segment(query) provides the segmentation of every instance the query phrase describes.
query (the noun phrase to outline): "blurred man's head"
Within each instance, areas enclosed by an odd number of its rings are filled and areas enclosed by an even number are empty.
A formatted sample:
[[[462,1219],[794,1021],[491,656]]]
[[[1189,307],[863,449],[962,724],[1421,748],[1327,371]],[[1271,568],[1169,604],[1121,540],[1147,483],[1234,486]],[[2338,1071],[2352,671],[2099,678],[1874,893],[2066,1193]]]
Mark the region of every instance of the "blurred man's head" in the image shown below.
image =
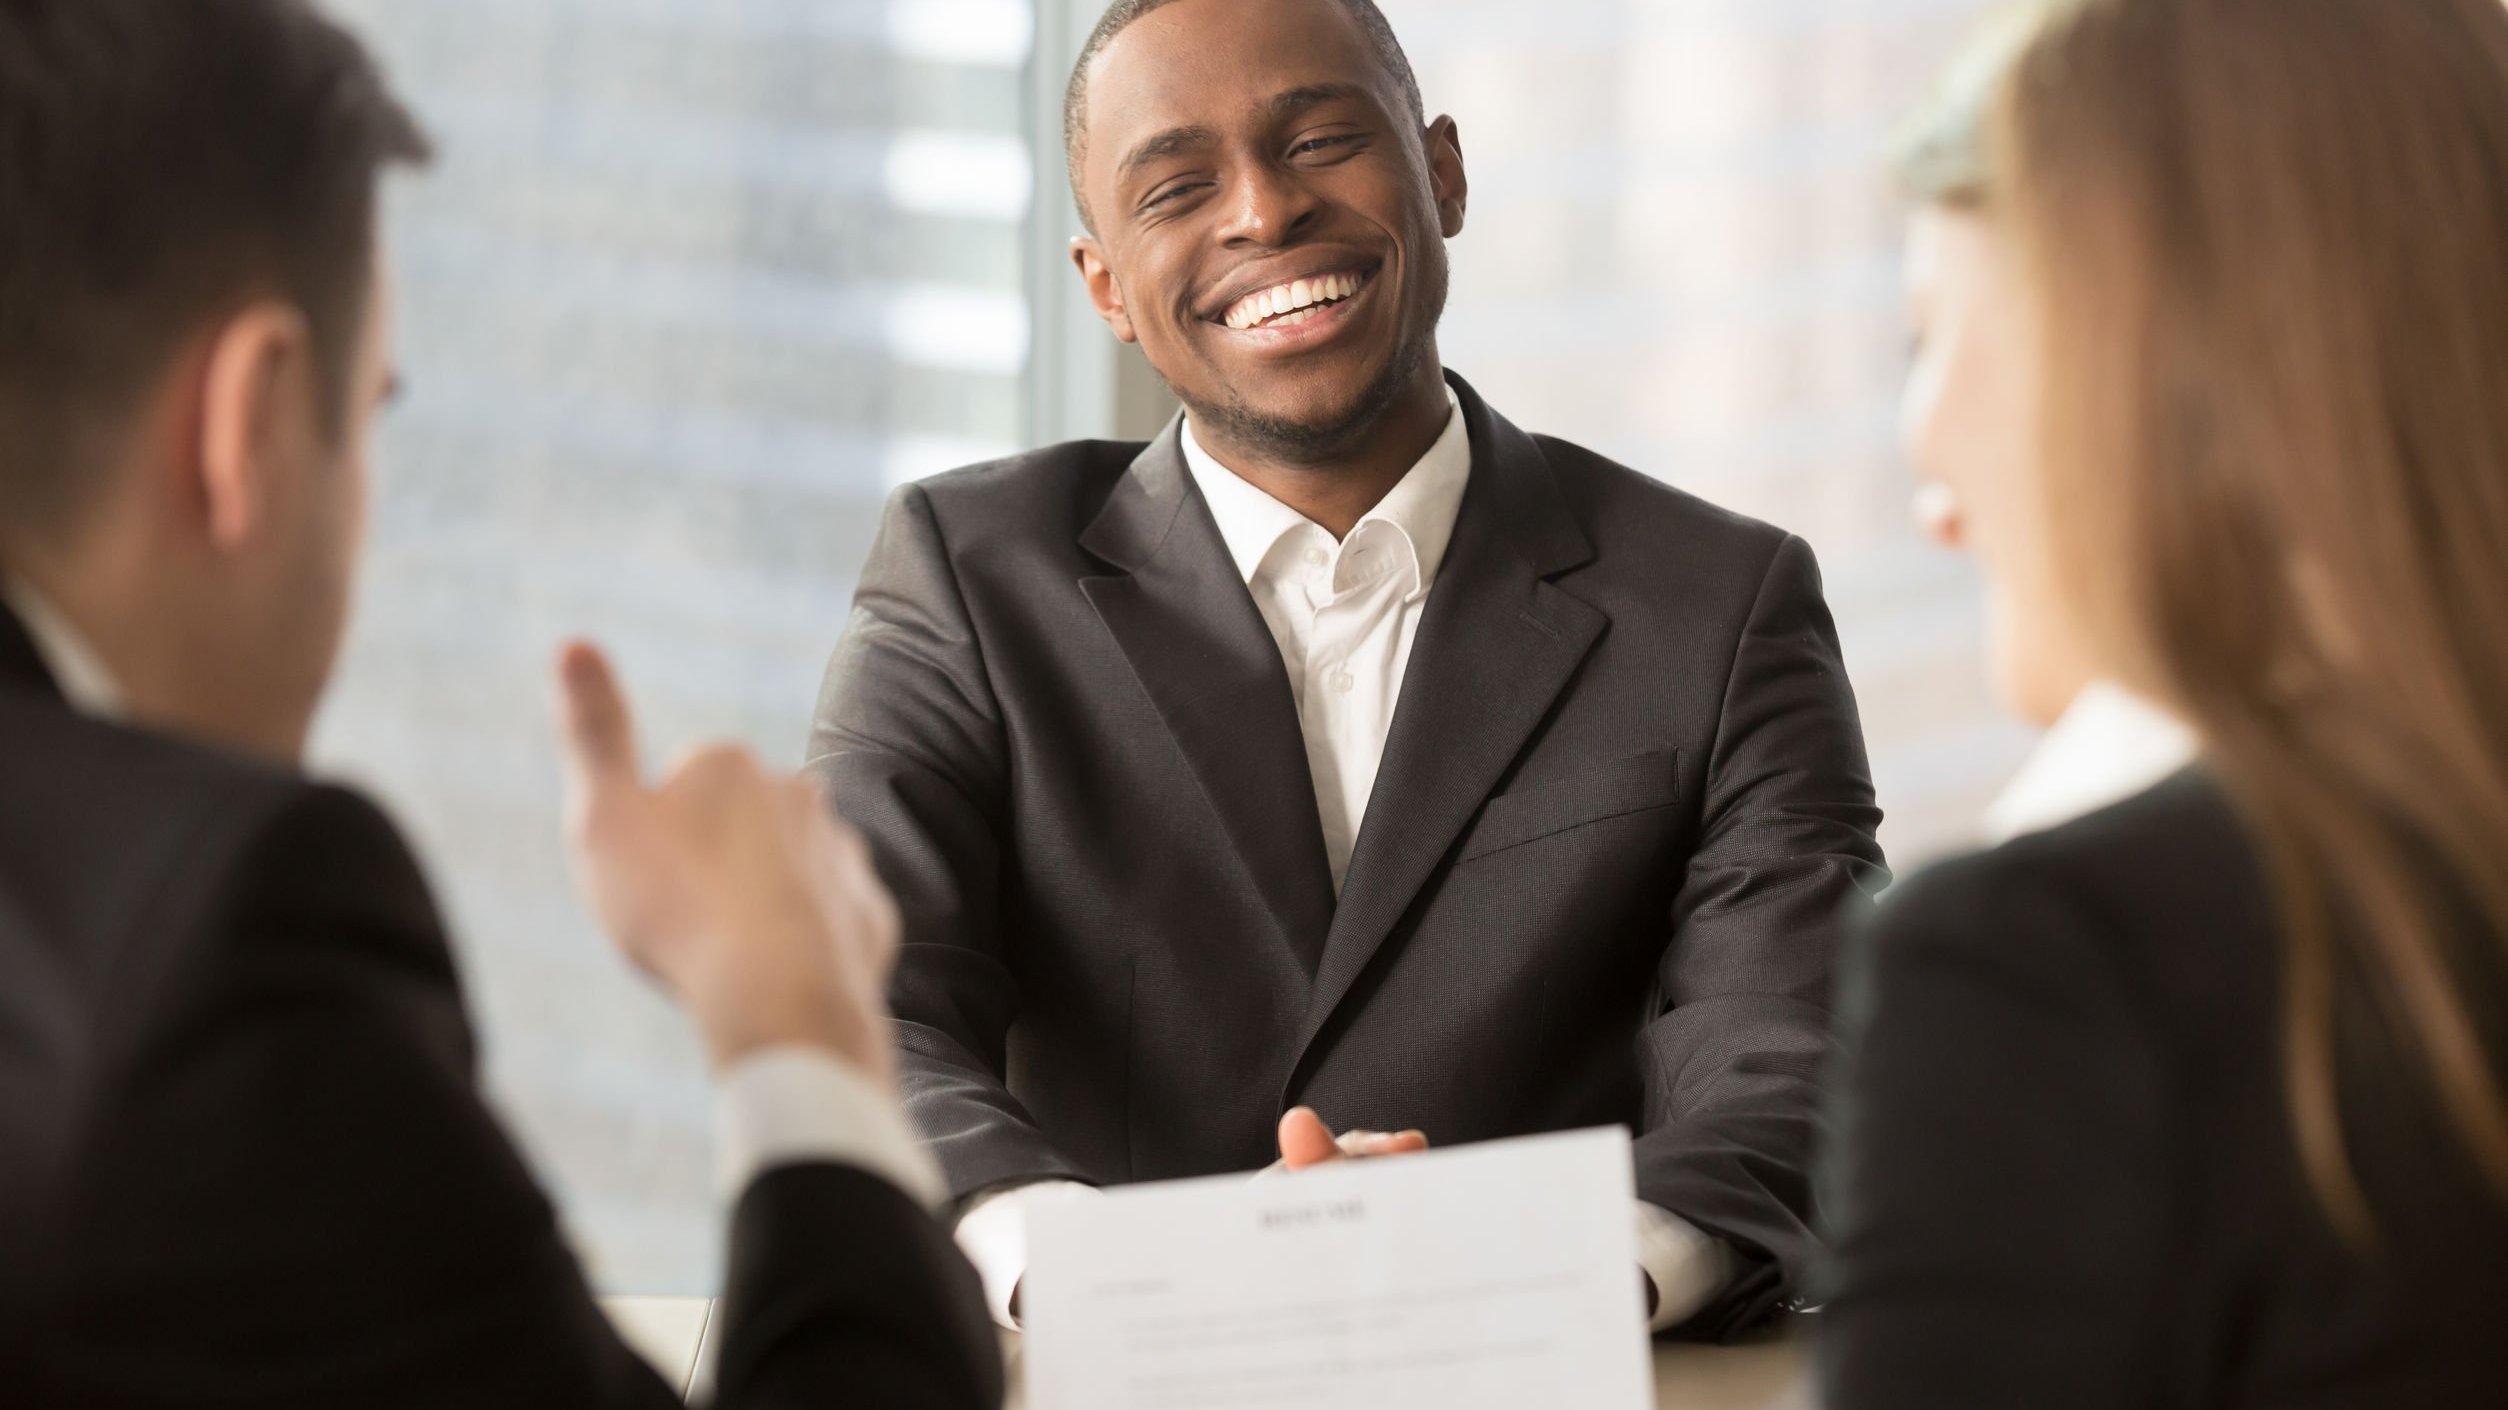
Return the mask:
[[[1092,234],[1074,252],[1100,311],[1119,338],[1137,342],[1203,427],[1283,461],[1320,465],[1359,446],[1408,392],[1441,376],[1434,336],[1449,288],[1445,242],[1463,229],[1467,187],[1454,123],[1428,123],[1412,69],[1373,0],[1121,0],[1102,21],[1073,78],[1065,122],[1074,191]]]
[[[91,637],[142,720],[273,754],[298,750],[340,642],[363,517],[366,431],[391,382],[374,210],[380,171],[425,158],[425,141],[356,41],[295,0],[0,0],[0,542],[0,568],[51,598]]]

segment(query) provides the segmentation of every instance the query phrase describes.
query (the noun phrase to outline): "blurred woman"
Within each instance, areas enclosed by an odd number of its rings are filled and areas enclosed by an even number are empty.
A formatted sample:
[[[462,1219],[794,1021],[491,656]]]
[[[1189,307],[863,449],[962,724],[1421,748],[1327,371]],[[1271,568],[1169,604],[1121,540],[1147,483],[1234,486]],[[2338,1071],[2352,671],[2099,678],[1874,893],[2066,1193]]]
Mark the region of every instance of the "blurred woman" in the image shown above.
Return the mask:
[[[1832,1410],[1906,1406],[2508,1405],[2508,10],[2497,0],[2063,0],[2033,8],[1913,151],[1911,183],[1938,211],[1917,395],[1917,445],[1994,580],[2000,677],[2020,710],[2045,718],[2105,680],[2190,728],[2200,762],[2132,800],[1911,881],[1884,913],[1849,994],[1851,1065],[1831,1178],[1837,1271],[1821,1342]]]
[[[2015,40],[2027,32],[2009,21],[1974,47],[1909,129],[1896,165],[1900,186],[1914,203],[1908,226],[1906,273],[1916,352],[1904,399],[1902,431],[1908,454],[1926,478],[1917,513],[1926,535],[1942,547],[1974,553],[1987,569],[1987,655],[1997,692],[2014,713],[2048,733],[1985,818],[1987,837],[1997,843],[2065,822],[2141,792],[2189,763],[2196,745],[2181,723],[2113,682],[2099,680],[2081,644],[2050,628],[2052,583],[2029,522],[2014,454],[2025,454],[2032,389],[2021,385],[2029,333],[2006,292],[2005,251],[1987,212],[1987,177],[1976,127]]]

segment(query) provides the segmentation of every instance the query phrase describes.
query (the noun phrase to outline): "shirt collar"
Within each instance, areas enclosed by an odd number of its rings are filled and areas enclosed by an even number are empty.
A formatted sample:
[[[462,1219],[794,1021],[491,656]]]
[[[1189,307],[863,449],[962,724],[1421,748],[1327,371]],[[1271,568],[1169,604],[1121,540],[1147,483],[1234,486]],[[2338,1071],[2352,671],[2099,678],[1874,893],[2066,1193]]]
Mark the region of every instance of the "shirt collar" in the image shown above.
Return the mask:
[[[1451,416],[1440,438],[1384,499],[1353,526],[1352,540],[1370,523],[1386,524],[1409,548],[1418,573],[1409,595],[1419,597],[1432,586],[1451,541],[1471,469],[1470,431],[1452,387],[1447,388]],[[1189,469],[1211,511],[1242,578],[1251,585],[1280,540],[1312,522],[1220,464],[1199,442],[1188,415],[1182,429],[1182,448]]]
[[[125,711],[122,691],[106,666],[81,634],[51,603],[24,583],[0,577],[0,598],[25,628],[37,654],[58,685],[65,700],[79,712],[107,719],[119,719]]]
[[[2195,761],[2199,755],[2198,738],[2181,722],[2154,705],[2114,684],[2100,683],[2086,688],[2049,732],[2018,775],[1986,813],[1987,840],[1997,843],[2059,826],[2133,797]]]

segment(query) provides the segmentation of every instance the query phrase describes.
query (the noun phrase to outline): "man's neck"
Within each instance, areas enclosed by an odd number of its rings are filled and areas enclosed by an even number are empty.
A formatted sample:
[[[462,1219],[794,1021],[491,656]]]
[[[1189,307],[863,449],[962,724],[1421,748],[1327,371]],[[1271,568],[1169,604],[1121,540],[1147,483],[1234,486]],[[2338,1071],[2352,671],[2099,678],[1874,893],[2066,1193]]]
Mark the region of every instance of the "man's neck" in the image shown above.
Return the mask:
[[[9,570],[13,599],[34,603],[44,625],[28,624],[49,667],[74,707],[143,727],[205,740],[283,763],[300,757],[302,736],[253,706],[239,665],[218,650],[199,620],[170,605],[195,601],[199,595],[151,578],[147,543],[98,534],[70,553],[11,553]]]
[[[1441,372],[1432,362],[1425,375],[1415,380],[1356,448],[1322,461],[1306,462],[1282,458],[1275,450],[1232,440],[1222,428],[1196,420],[1192,430],[1205,451],[1230,471],[1338,538],[1345,538],[1368,512],[1376,507],[1432,449],[1445,432],[1455,412]]]

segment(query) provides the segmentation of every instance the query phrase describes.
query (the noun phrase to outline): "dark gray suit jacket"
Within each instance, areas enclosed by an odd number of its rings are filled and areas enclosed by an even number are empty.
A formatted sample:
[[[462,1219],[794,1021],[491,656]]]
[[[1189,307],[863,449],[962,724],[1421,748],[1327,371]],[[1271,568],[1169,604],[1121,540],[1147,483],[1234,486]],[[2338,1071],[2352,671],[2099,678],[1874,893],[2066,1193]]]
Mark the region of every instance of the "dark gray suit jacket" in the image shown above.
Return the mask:
[[[1799,1287],[1812,1253],[1807,1174],[1841,927],[1884,877],[1860,726],[1811,554],[1798,539],[1727,513],[1570,445],[1521,433],[1458,381],[1474,462],[1456,533],[1426,608],[1380,772],[1337,905],[1286,668],[1185,466],[1176,427],[1152,444],[1070,444],[906,487],[893,499],[820,701],[810,765],[869,839],[908,924],[895,990],[909,1102],[960,1195],[1048,1177],[1114,1183],[1249,1170],[1271,1162],[1277,1116],[1304,1101],[1337,1127],[1421,1128],[1440,1145],[1613,1122],[1636,1129],[1639,1194],[1733,1243],[1749,1265],[1735,1289],[1692,1325],[1710,1335],[1756,1321]]]
[[[594,1304],[550,1205],[474,1086],[475,1045],[445,934],[418,868],[391,825],[365,800],[283,770],[73,712],[14,617],[0,608],[0,1404],[49,1410],[507,1410],[677,1410],[679,1396],[620,1340]],[[999,1350],[975,1280],[940,1225],[894,1185],[844,1165],[796,1162],[752,1180],[732,1219],[718,1408],[805,1406],[989,1410],[1002,1402]]]
[[[2285,931],[2256,831],[2210,773],[2197,770],[2073,824],[1939,867],[1899,888],[1848,962],[1842,1114],[1828,1163],[1836,1266],[1819,1339],[1823,1404],[1833,1410],[2409,1410],[2508,1405],[2508,1205],[2469,1152],[2387,996],[2358,964],[2355,935],[2336,945],[2334,1060],[2346,1147],[2378,1225],[2370,1245],[2339,1236],[2302,1167],[2284,1073]],[[2448,948],[2460,993],[2490,1051],[2493,1081],[2508,1081],[2508,938],[2469,923]]]

